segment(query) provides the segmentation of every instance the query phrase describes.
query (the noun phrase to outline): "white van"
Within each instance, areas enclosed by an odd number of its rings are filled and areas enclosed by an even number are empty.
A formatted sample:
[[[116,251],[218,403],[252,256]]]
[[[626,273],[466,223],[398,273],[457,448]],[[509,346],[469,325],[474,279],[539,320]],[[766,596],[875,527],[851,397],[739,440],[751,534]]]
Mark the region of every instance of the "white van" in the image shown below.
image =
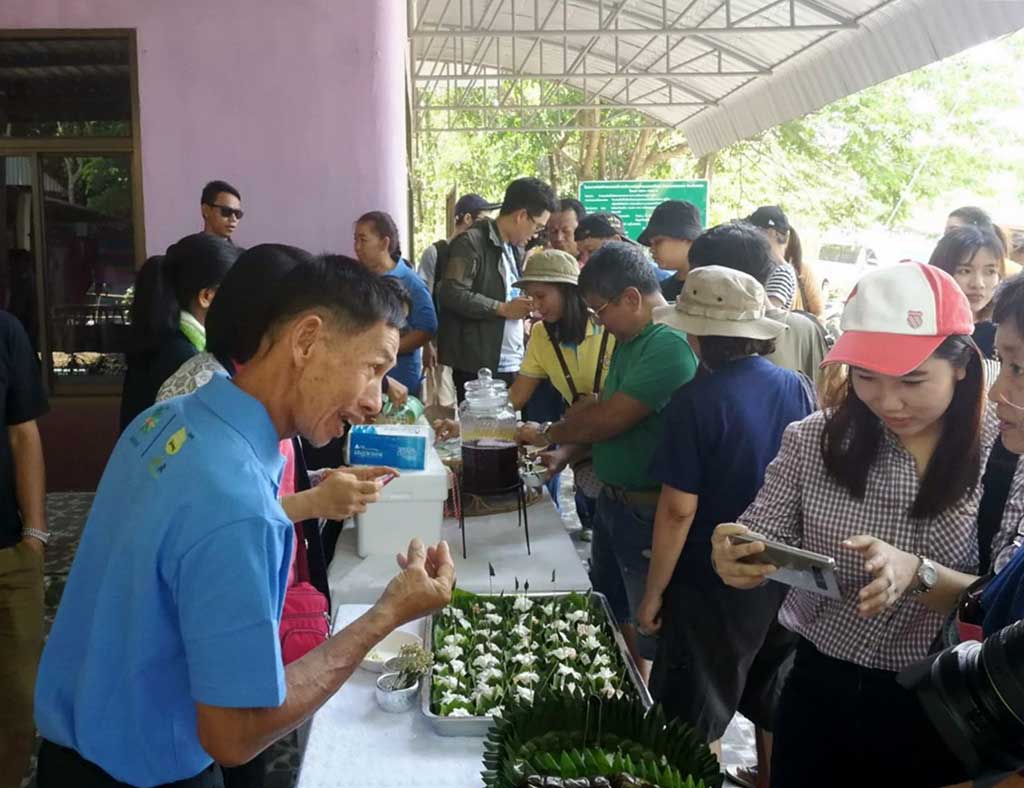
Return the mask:
[[[873,248],[853,240],[852,242],[827,242],[821,245],[815,267],[815,272],[820,280],[824,297],[828,300],[837,300],[843,303],[858,280],[867,273],[877,268],[882,264],[879,255]]]

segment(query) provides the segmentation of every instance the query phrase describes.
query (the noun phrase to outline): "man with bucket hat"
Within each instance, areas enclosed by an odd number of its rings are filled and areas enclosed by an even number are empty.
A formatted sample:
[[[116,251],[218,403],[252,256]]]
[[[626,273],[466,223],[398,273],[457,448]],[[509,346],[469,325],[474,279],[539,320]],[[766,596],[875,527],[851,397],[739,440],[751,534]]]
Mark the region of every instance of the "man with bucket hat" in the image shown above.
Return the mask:
[[[735,519],[752,502],[762,482],[766,468],[777,452],[786,426],[809,415],[814,409],[813,388],[805,376],[779,367],[764,358],[788,327],[766,315],[768,304],[763,286],[748,274],[715,265],[691,271],[677,303],[655,310],[654,320],[685,332],[708,373],[678,391],[666,409],[663,438],[651,461],[649,472],[662,486],[654,528],[646,591],[636,619],[641,631],[660,634],[650,686],[654,695],[670,714],[690,721],[711,744],[721,738],[737,709],[768,730],[796,638],[775,621],[787,589],[776,583],[746,594],[721,584],[711,565],[710,539],[717,524]]]

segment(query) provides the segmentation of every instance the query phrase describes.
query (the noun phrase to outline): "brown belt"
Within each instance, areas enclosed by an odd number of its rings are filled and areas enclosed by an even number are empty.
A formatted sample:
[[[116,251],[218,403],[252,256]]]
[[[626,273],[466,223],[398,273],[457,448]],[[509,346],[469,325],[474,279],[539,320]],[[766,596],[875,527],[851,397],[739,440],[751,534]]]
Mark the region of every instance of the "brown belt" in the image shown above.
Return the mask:
[[[610,485],[605,485],[602,489],[603,492],[616,502],[631,506],[656,507],[658,503],[660,495],[660,490],[646,490],[642,491],[628,490],[623,488]]]

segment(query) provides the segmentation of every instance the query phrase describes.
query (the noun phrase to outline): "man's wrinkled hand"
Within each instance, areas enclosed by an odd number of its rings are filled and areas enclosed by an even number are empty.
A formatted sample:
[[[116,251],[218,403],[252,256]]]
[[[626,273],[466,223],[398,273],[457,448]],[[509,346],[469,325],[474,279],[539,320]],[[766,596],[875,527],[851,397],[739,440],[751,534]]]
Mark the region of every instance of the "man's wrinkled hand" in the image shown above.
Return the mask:
[[[378,501],[382,484],[373,480],[362,480],[351,469],[329,471],[314,489],[316,516],[333,520],[343,520],[356,514],[364,513],[369,505]],[[389,469],[374,469],[387,473]]]
[[[338,469],[344,472],[353,475],[361,481],[375,481],[381,477],[390,474],[397,477],[401,475],[397,469],[385,466],[345,466]]]
[[[455,569],[448,545],[444,540],[432,547],[425,547],[421,540],[417,538],[412,540],[406,555],[398,554],[397,559],[401,572],[391,580],[378,603],[395,621],[396,627],[434,612],[446,606],[450,601],[455,582]]]

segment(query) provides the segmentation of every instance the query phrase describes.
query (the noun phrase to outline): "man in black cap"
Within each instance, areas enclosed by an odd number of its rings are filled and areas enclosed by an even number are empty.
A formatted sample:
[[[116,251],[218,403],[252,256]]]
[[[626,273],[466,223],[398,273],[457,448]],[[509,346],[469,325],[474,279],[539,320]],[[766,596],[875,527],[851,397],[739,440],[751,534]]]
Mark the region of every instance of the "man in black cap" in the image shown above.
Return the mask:
[[[661,282],[662,295],[669,301],[675,301],[681,292],[689,269],[688,254],[691,243],[703,232],[700,211],[695,205],[687,201],[668,200],[658,205],[652,213],[647,226],[638,238],[639,243],[650,248],[655,262],[662,269],[675,272],[674,276]]]
[[[439,307],[435,285],[439,263],[442,271],[447,260],[449,246],[452,240],[470,228],[482,216],[500,207],[500,204],[490,202],[478,194],[471,193],[461,196],[456,202],[454,212],[454,230],[450,238],[437,241],[424,249],[419,262],[419,275],[433,296],[435,312]],[[422,362],[425,375],[425,397],[429,403],[450,407],[457,405],[455,390],[450,368],[437,364],[436,338],[424,345]]]
[[[578,259],[581,267],[585,265],[591,255],[608,242],[619,241],[624,241],[628,243],[635,243],[626,235],[620,219],[615,214],[593,213],[584,217],[577,228],[574,236],[578,253]]]
[[[808,288],[809,271],[803,260],[802,247],[799,237],[780,206],[760,206],[745,221],[758,228],[768,239],[777,263],[765,286],[769,302],[777,308],[806,310],[821,315],[820,284],[812,280]]]
[[[581,269],[596,251],[609,242],[620,241],[636,246],[637,242],[633,240],[627,235],[620,217],[614,213],[596,213],[587,215],[576,232],[575,236],[577,247],[580,251],[579,260]],[[651,265],[660,283],[672,277],[674,273],[660,269],[655,261],[648,258]]]

